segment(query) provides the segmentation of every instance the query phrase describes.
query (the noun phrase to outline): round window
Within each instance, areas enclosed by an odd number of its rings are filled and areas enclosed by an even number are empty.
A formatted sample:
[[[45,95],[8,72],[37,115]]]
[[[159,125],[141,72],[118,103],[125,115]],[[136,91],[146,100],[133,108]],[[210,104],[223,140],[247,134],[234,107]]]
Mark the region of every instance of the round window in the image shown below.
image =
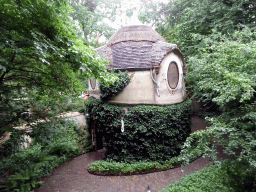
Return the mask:
[[[179,80],[179,73],[178,66],[176,62],[171,62],[169,65],[167,73],[167,80],[170,88],[175,89],[177,87]]]
[[[90,78],[90,84],[92,89],[95,89],[96,85],[96,79],[94,78]]]

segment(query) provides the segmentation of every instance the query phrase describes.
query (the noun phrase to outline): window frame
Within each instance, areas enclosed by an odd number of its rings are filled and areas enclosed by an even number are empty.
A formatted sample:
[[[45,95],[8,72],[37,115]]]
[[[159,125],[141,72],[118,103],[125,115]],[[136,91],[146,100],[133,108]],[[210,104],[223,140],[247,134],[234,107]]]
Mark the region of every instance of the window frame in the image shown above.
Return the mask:
[[[173,61],[171,61],[168,66],[166,76],[166,78],[168,86],[169,89],[173,90],[177,89],[178,85],[179,87],[180,77],[180,70],[178,65],[177,62]],[[172,87],[169,82],[169,77],[168,79],[169,75],[168,76],[169,72],[169,69],[171,65],[173,65],[174,64],[176,66],[178,79],[177,80],[176,85]]]

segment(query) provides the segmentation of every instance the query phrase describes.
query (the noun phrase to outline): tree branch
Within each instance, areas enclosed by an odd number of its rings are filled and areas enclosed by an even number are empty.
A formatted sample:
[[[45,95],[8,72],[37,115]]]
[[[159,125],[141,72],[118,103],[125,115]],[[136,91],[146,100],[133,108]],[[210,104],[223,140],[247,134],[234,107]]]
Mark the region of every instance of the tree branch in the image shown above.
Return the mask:
[[[8,69],[1,75],[0,80],[0,84],[2,84],[4,79],[4,76],[10,72],[11,70],[12,69]]]

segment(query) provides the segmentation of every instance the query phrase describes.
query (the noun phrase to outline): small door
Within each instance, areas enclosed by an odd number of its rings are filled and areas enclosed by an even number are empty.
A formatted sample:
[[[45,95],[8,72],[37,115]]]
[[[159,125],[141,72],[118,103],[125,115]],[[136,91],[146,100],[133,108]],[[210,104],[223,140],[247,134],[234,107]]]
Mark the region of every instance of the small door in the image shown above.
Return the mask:
[[[177,87],[179,80],[179,71],[178,66],[176,62],[171,62],[169,65],[167,73],[167,78],[168,84],[171,89],[175,89]]]

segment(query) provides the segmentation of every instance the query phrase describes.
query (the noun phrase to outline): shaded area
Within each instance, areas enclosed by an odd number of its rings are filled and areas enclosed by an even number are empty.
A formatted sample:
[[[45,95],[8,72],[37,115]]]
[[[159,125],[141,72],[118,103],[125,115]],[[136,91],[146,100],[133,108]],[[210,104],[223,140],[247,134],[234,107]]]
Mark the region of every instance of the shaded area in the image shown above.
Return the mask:
[[[152,192],[157,191],[163,188],[173,182],[179,179],[180,177],[195,171],[202,168],[208,164],[209,162],[208,158],[200,158],[196,160],[189,165],[165,171],[141,175],[125,176],[110,176],[106,177],[93,175],[87,172],[86,165],[94,161],[101,159],[103,154],[103,149],[96,152],[92,152],[76,157],[69,161],[56,168],[50,175],[50,176],[43,179],[44,185],[37,189],[35,189],[35,192],[81,192],[85,191],[96,192],[100,191],[103,192],[120,192],[118,191],[127,192],[140,192],[145,190],[149,184],[150,188],[151,186]]]
[[[90,163],[94,161],[102,159],[103,154],[103,150],[98,150],[98,151],[85,154],[74,158],[69,160],[53,170],[49,177],[43,178],[44,184],[39,188],[35,189],[35,192],[81,192],[85,191],[96,192],[100,191],[103,192],[138,192],[145,191],[148,185],[153,192],[158,191],[172,183],[177,180],[181,177],[193,172],[204,167],[210,163],[209,159],[201,157],[186,166],[172,169],[164,171],[140,175],[124,176],[100,176],[89,174],[85,167]],[[204,129],[207,125],[203,118],[192,116],[192,131]],[[220,153],[217,155],[220,160],[224,156],[220,147]]]

